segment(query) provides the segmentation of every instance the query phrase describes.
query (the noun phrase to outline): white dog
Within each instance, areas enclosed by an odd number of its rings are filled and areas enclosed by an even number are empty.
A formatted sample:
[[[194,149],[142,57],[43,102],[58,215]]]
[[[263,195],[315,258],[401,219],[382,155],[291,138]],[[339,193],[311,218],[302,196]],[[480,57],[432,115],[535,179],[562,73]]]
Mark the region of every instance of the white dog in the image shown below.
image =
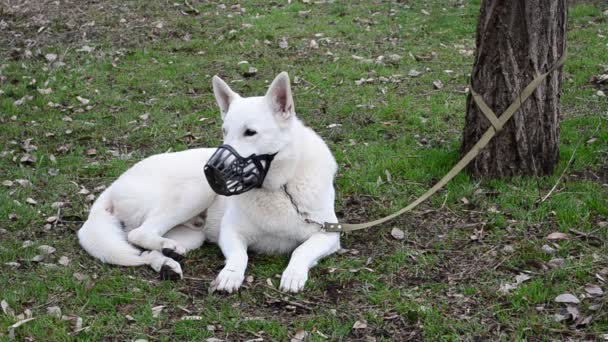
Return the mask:
[[[249,249],[264,253],[291,253],[291,259],[281,278],[280,288],[285,291],[297,292],[302,290],[308,277],[308,272],[319,260],[340,248],[339,233],[322,232],[318,223],[335,222],[333,181],[337,168],[336,162],[324,141],[296,117],[288,75],[284,72],[277,76],[263,97],[242,98],[217,76],[213,77],[213,90],[223,118],[224,144],[217,149],[196,149],[152,156],[134,165],[100,195],[92,207],[88,219],[78,233],[80,243],[88,253],[104,262],[126,266],[149,265],[165,278],[182,278],[182,271],[178,261],[187,251],[200,247],[205,240],[218,243],[226,259],[225,266],[211,285],[211,290],[234,292],[241,286],[247,265]]]

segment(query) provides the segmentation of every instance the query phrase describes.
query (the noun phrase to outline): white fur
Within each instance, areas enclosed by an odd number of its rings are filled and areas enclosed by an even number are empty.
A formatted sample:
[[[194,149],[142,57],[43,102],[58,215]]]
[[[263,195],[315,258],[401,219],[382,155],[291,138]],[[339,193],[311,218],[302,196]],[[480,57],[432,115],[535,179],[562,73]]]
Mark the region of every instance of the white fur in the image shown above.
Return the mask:
[[[335,222],[333,180],[338,167],[328,147],[316,133],[302,124],[296,116],[287,74],[281,72],[273,82],[265,96],[242,98],[217,76],[213,78],[214,93],[223,117],[224,143],[232,146],[241,155],[276,153],[262,188],[252,190],[241,195],[226,197],[215,195],[206,180],[201,169],[215,149],[196,149],[174,153],[159,154],[143,160],[128,170],[103,193],[93,205],[89,218],[78,233],[81,245],[93,256],[105,262],[126,266],[149,265],[158,272],[165,265],[181,277],[182,273],[179,263],[159,252],[170,251],[182,255],[207,241],[218,243],[226,259],[226,265],[211,285],[211,290],[233,292],[242,285],[248,260],[247,250],[265,253],[292,253],[290,262],[283,273],[280,286],[283,291],[301,292],[308,277],[308,271],[323,257],[340,249],[339,234],[320,232],[318,226],[304,222],[302,215],[317,222]],[[203,229],[195,227],[201,213],[207,213]],[[254,136],[244,136],[245,129],[257,132]],[[130,244],[147,250],[142,252]],[[291,200],[297,204],[299,215]]]

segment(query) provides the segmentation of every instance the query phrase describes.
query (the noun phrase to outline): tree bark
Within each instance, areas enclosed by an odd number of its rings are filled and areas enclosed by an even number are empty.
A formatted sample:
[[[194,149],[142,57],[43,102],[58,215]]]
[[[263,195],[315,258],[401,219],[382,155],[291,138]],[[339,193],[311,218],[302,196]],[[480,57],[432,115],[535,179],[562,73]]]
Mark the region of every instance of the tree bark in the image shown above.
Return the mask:
[[[525,87],[538,75],[547,71],[565,52],[567,0],[483,0],[477,28],[476,53],[471,79],[472,88],[480,94],[491,109],[499,116],[518,96]],[[506,177],[516,175],[544,175],[552,173],[558,161],[559,155],[560,121],[560,99],[562,87],[562,72],[561,68],[549,75],[490,143],[468,166],[468,171],[476,177]],[[467,101],[467,108],[461,153],[465,155],[491,125],[469,95]]]

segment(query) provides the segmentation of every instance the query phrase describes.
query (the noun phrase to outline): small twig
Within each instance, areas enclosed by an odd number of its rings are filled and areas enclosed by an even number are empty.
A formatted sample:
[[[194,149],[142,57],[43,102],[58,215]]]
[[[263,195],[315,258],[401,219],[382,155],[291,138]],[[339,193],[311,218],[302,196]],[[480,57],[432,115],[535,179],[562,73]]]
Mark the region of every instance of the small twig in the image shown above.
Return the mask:
[[[449,190],[447,190],[446,193],[444,200],[440,208],[440,210],[444,208],[446,204],[448,198],[449,192]]]
[[[574,159],[574,157],[580,144],[580,140],[574,150],[566,166],[556,182],[549,192],[538,201],[537,204],[540,204],[546,201],[552,194],[556,189],[560,183],[566,172],[570,166]]]
[[[283,298],[278,298],[280,301],[290,305],[304,309],[308,311],[313,311],[314,309],[306,305],[290,300],[287,299],[287,297]],[[276,298],[268,294],[265,294],[265,296],[269,298],[276,299]],[[283,295],[287,295],[277,290],[276,291],[278,292],[282,294]],[[270,288],[269,286],[266,287]]]
[[[558,179],[554,185],[549,192],[538,201],[537,204],[540,204],[546,201],[552,194],[556,189],[564,176],[566,172],[572,163],[574,159],[576,153],[583,140],[581,137],[577,143],[571,156],[566,166]],[[596,134],[599,129],[601,125],[601,120],[600,122],[597,126],[593,134]]]

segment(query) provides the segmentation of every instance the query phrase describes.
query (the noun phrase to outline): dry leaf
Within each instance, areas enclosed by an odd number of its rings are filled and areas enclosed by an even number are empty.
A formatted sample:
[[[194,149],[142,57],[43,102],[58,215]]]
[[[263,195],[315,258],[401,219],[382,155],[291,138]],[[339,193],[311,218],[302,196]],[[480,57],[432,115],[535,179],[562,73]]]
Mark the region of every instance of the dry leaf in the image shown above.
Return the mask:
[[[36,157],[33,156],[27,153],[20,158],[20,162],[23,164],[34,164],[36,161]]]
[[[558,295],[555,299],[555,302],[561,303],[578,304],[580,303],[580,301],[577,297],[573,295],[568,293]]]
[[[566,309],[567,313],[569,313],[571,317],[572,320],[576,320],[578,319],[580,315],[579,311],[576,307],[568,305]]]
[[[50,63],[52,63],[57,60],[57,54],[49,53],[47,54],[45,54],[45,59]]]
[[[585,287],[585,291],[592,297],[601,296],[603,295],[603,290],[597,285],[593,284]]]
[[[546,237],[547,240],[568,240],[570,239],[568,235],[564,233],[560,232],[553,232]]]
[[[158,318],[161,312],[165,306],[164,305],[161,305],[154,307],[151,309],[153,318]]]
[[[366,329],[367,327],[367,323],[364,321],[356,321],[353,326],[353,329]]]
[[[44,256],[42,255],[38,255],[34,256],[31,260],[33,262],[42,262],[44,260]]]
[[[32,185],[32,183],[28,180],[22,179],[18,179],[14,181],[18,182],[17,183],[23,187],[27,187]]]
[[[27,198],[26,199],[26,203],[33,205],[36,205],[38,202],[35,200],[29,197]]]
[[[75,279],[77,279],[79,281],[83,281],[89,278],[88,276],[79,272],[75,272],[73,275]]]
[[[26,323],[35,319],[36,318],[26,318],[28,319],[19,320],[21,321],[17,322],[9,327],[9,339],[14,340],[15,338],[15,334],[14,330],[20,326]]]
[[[51,204],[51,208],[56,209],[62,208],[65,204],[64,202],[55,202]]]
[[[58,261],[59,264],[63,266],[68,266],[70,263],[70,259],[66,256],[61,256],[59,260]]]
[[[80,96],[76,96],[76,99],[81,103],[84,105],[85,105],[89,104],[90,100],[82,97]]]
[[[442,89],[444,86],[443,82],[440,80],[435,80],[434,82],[433,80],[433,85],[435,89]]]
[[[296,342],[305,341],[309,334],[308,333],[308,332],[302,329],[298,329],[291,340],[291,342]]]
[[[6,180],[2,182],[2,185],[8,187],[12,187],[14,184],[14,182],[10,180]]]
[[[81,48],[76,50],[78,52],[84,52],[89,53],[93,51],[94,51],[95,48],[94,47],[90,47],[90,46],[85,45]]]
[[[61,309],[57,306],[52,306],[47,308],[47,314],[53,316],[58,317],[56,318],[61,318],[62,314],[61,313]]]
[[[516,276],[516,282],[518,285],[532,278],[529,275],[525,274],[520,274]]]
[[[553,269],[557,269],[561,268],[565,266],[565,260],[562,258],[553,258],[555,259],[551,259],[547,264],[548,267]]]
[[[394,227],[391,231],[391,236],[396,239],[398,240],[402,240],[405,238],[405,234],[401,229]]]
[[[3,313],[9,316],[14,317],[15,315],[14,311],[5,300],[2,300],[0,303]]]
[[[278,44],[281,49],[287,49],[288,47],[288,41],[286,37],[282,37],[279,42],[279,44]]]
[[[556,250],[553,248],[545,244],[541,248],[543,251],[544,252],[551,255],[556,253]]]
[[[46,245],[42,245],[38,247],[38,250],[45,254],[51,254],[55,252],[56,250],[57,249],[51,246]]]

